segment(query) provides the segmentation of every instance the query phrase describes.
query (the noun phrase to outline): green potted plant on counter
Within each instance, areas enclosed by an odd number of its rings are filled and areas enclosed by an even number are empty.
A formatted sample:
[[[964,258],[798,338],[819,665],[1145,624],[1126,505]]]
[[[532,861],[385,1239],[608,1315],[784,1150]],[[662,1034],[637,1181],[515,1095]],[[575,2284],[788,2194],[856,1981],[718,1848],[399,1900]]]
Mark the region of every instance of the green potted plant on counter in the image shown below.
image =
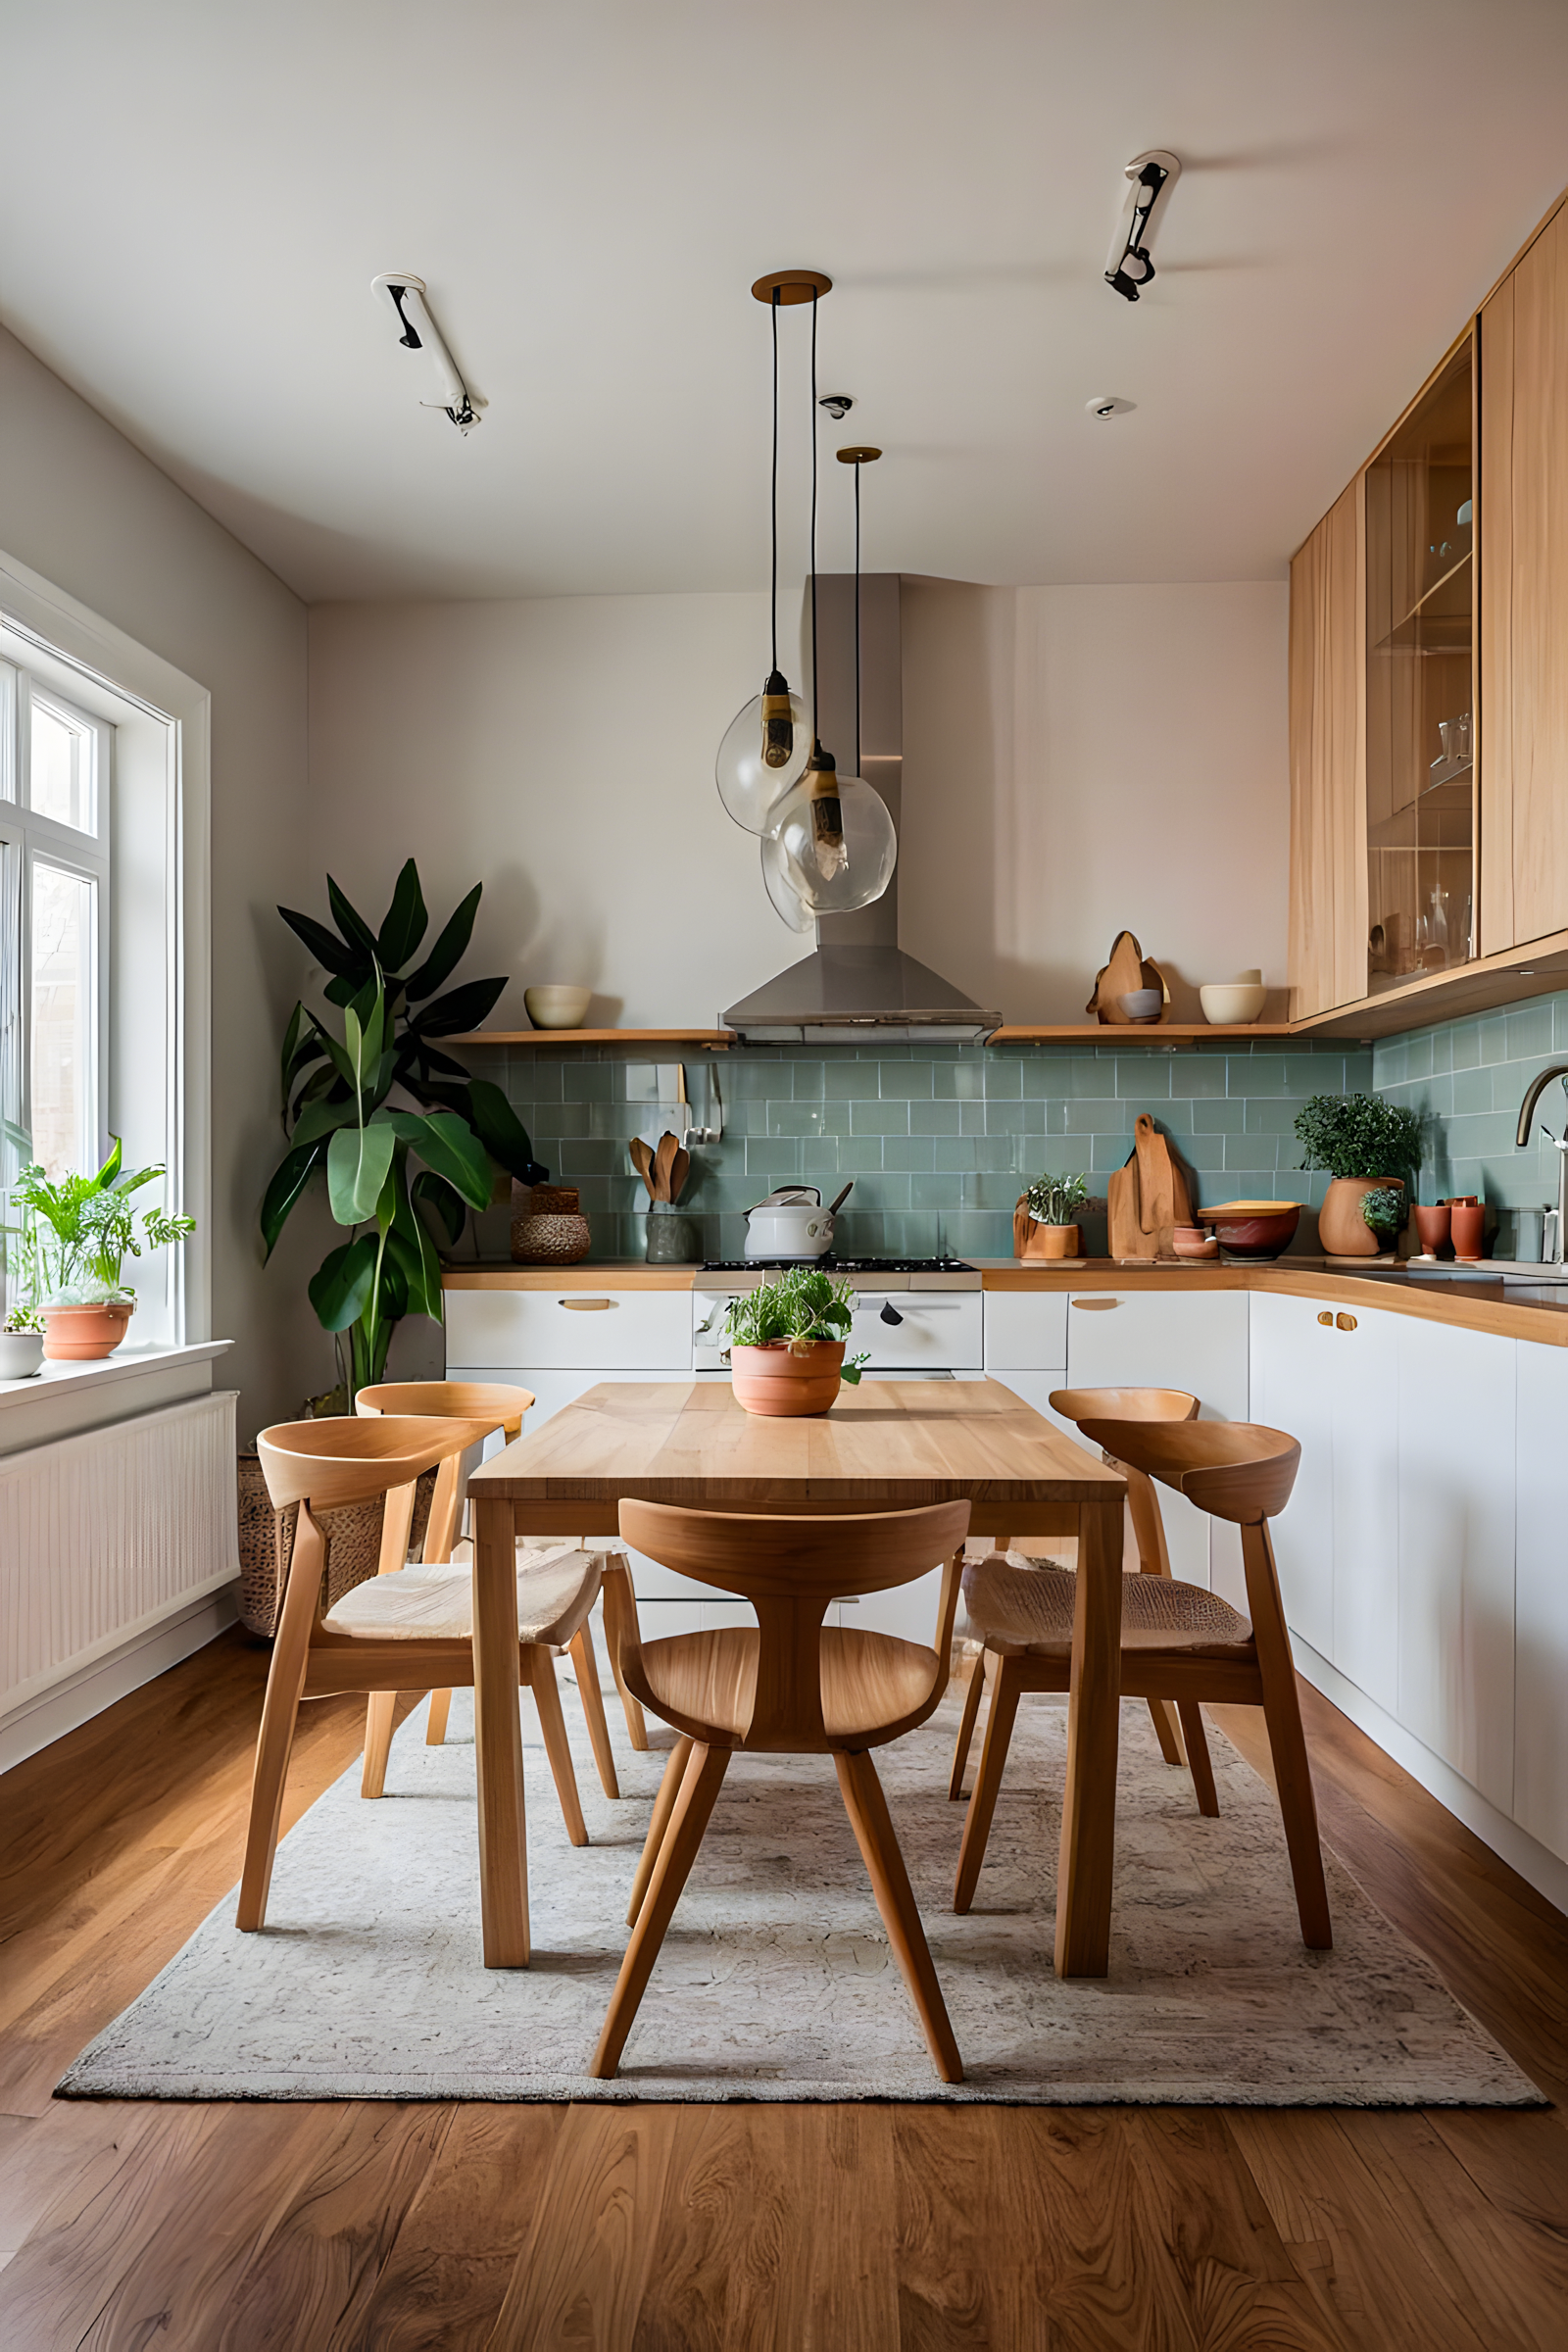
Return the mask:
[[[1018,1203],[1014,1215],[1016,1256],[1054,1259],[1076,1258],[1080,1253],[1080,1229],[1074,1213],[1088,1202],[1089,1189],[1087,1175],[1054,1176],[1048,1173],[1030,1184]]]
[[[510,1197],[512,1179],[535,1186],[548,1178],[504,1092],[490,1081],[476,1080],[436,1042],[472,1029],[489,1014],[506,984],[504,975],[443,988],[467,949],[482,890],[476,883],[421,957],[428,918],[415,860],[403,866],[383,922],[373,930],[329,876],[326,890],[336,930],[285,907],[278,912],[330,975],[324,999],[341,1012],[342,1036],[302,1003],[295,1005],[281,1050],[282,1122],[288,1145],[262,1200],[261,1223],[267,1257],[306,1190],[323,1179],[330,1214],[351,1237],[329,1250],[308,1287],[318,1321],[349,1353],[329,1409],[350,1410],[358,1389],[382,1379],[395,1324],[410,1312],[442,1320],[440,1244],[455,1245],[469,1214]]]
[[[139,1232],[129,1196],[167,1173],[162,1164],[122,1175],[122,1143],[115,1137],[109,1157],[93,1175],[51,1178],[40,1164],[30,1161],[22,1168],[11,1192],[24,1218],[18,1235],[21,1284],[27,1294],[22,1330],[43,1327],[42,1355],[49,1360],[97,1360],[108,1356],[122,1341],[136,1303],[135,1289],[123,1279],[124,1259],[178,1243],[196,1229],[193,1217],[168,1215],[161,1207],[142,1208]]]
[[[1295,1132],[1303,1149],[1303,1168],[1327,1171],[1331,1179],[1317,1221],[1323,1252],[1335,1256],[1377,1256],[1384,1245],[1379,1236],[1389,1234],[1386,1205],[1379,1209],[1385,1223],[1376,1228],[1363,1213],[1363,1202],[1370,1194],[1392,1191],[1401,1203],[1393,1231],[1404,1223],[1403,1203],[1410,1196],[1407,1181],[1421,1162],[1422,1127],[1419,1115],[1371,1094],[1340,1097],[1320,1096],[1309,1099],[1295,1117]]]
[[[815,1267],[793,1267],[732,1299],[727,1311],[733,1390],[738,1400],[747,1411],[765,1416],[802,1416],[827,1413],[837,1397],[841,1380],[858,1385],[866,1355],[845,1362],[845,1344],[853,1326],[856,1290],[848,1279],[835,1279]]]

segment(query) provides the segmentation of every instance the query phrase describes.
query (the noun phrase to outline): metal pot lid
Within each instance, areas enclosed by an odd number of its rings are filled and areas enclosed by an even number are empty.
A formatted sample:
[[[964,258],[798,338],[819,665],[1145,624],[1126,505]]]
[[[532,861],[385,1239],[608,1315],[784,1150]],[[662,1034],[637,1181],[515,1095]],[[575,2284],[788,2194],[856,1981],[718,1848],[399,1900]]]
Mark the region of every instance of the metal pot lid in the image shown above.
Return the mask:
[[[760,1210],[788,1208],[821,1208],[820,1189],[795,1186],[780,1189],[745,1212],[748,1217]]]

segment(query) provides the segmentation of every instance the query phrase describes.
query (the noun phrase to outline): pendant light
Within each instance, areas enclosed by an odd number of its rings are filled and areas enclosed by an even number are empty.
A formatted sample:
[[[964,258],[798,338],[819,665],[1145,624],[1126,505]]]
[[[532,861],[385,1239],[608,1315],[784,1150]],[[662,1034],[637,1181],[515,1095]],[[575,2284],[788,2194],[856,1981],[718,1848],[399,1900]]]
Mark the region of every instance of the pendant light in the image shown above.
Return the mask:
[[[778,315],[780,308],[811,302],[814,311],[818,297],[831,289],[831,280],[818,271],[796,270],[771,273],[753,284],[753,296],[770,307],[772,337],[772,438],[770,530],[770,669],[760,694],[744,706],[722,738],[715,765],[716,788],[728,815],[743,828],[760,835],[765,832],[772,807],[804,771],[810,744],[810,728],[804,701],[792,693],[778,663]]]
[[[855,448],[838,452],[841,462],[855,465],[855,583],[856,773],[841,776],[813,733],[811,755],[802,779],[776,804],[762,844],[764,874],[775,906],[780,904],[778,885],[795,893],[811,915],[854,911],[878,900],[889,886],[897,859],[897,837],[890,811],[879,794],[858,774],[861,757],[860,541],[860,466],[881,457],[878,449]],[[812,363],[811,631],[813,706],[815,701],[817,663],[816,566],[816,376],[815,311],[813,305]]]

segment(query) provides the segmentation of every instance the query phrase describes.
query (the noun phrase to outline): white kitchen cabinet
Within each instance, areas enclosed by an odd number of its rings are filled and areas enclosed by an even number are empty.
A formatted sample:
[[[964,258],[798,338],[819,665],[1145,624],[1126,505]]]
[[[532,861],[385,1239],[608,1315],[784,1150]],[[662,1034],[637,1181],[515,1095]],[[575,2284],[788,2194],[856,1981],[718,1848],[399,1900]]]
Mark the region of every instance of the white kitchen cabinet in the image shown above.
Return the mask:
[[[564,1284],[560,1290],[450,1289],[445,1295],[448,1364],[514,1367],[507,1376],[526,1379],[534,1371],[612,1368],[617,1372],[688,1372],[692,1363],[692,1304],[689,1291],[591,1289]]]
[[[1199,1396],[1202,1419],[1247,1419],[1249,1410],[1249,1295],[1240,1291],[1133,1291],[1071,1293],[1066,1321],[1066,1372],[1070,1387],[1132,1386],[1181,1388]],[[1163,1486],[1159,1497],[1174,1576],[1206,1587],[1211,1583],[1210,1526],[1205,1514]],[[1215,1544],[1216,1560],[1230,1558],[1221,1531]]]
[[[1568,1348],[1522,1341],[1517,1344],[1516,1475],[1517,1479],[1514,1819],[1558,1858],[1568,1860]]]
[[[1010,1291],[984,1294],[984,1358],[987,1371],[1004,1375],[1008,1369],[1033,1370],[1065,1364],[1066,1358],[1067,1295],[1063,1292]]]
[[[1515,1343],[1492,1334],[1400,1317],[1397,1339],[1398,1577],[1397,1715],[1401,1723],[1504,1813],[1512,1812],[1514,1737]]]
[[[1346,1368],[1346,1348],[1335,1344],[1351,1336],[1335,1332],[1332,1313],[1315,1300],[1259,1293],[1250,1298],[1250,1420],[1293,1435],[1302,1451],[1290,1502],[1270,1525],[1286,1616],[1290,1629],[1326,1658],[1334,1661],[1334,1382]],[[1389,1484],[1393,1488],[1393,1433],[1391,1427]],[[1246,1601],[1227,1592],[1226,1597],[1245,1609]]]

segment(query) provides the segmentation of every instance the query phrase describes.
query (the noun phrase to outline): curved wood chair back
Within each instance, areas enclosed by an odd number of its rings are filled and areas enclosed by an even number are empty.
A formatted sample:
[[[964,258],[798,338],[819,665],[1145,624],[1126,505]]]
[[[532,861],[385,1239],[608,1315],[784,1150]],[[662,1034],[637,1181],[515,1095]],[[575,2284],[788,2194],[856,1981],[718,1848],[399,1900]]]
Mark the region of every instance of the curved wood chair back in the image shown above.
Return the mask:
[[[1113,1455],[1180,1493],[1205,1513],[1245,1526],[1261,1524],[1284,1509],[1295,1484],[1301,1448],[1289,1434],[1264,1426],[1233,1422],[1152,1423],[1108,1420],[1085,1421],[1081,1434]]]
[[[1187,1422],[1198,1418],[1200,1400],[1189,1392],[1159,1388],[1110,1387],[1056,1390],[1048,1398],[1052,1410],[1081,1426],[1086,1420],[1152,1421]]]
[[[371,1499],[416,1482],[421,1473],[482,1439],[493,1425],[480,1420],[400,1416],[343,1417],[272,1425],[260,1433],[256,1442],[270,1496],[276,1509],[295,1502],[328,1508]]]
[[[536,1401],[533,1394],[518,1386],[497,1383],[432,1381],[377,1384],[361,1389],[356,1396],[356,1414],[367,1417],[394,1415],[462,1418],[483,1422],[485,1437],[499,1430],[508,1444],[519,1436],[522,1416]],[[449,1455],[440,1465],[420,1555],[426,1565],[450,1560],[461,1530],[465,1504],[463,1455]],[[381,1565],[382,1572],[404,1565],[391,1524]],[[414,1495],[408,1497],[408,1518],[412,1524]]]
[[[966,1499],[904,1512],[822,1517],[713,1513],[625,1498],[619,1505],[619,1533],[634,1549],[708,1586],[750,1600],[759,1621],[755,1699],[744,1741],[779,1746],[800,1739],[803,1750],[826,1744],[821,1692],[821,1648],[825,1611],[835,1597],[895,1589],[943,1564],[932,1692],[913,1721],[924,1720],[946,1687],[970,1506]],[[645,1704],[659,1705],[645,1682],[637,1628],[620,1611],[618,1591],[606,1586],[607,1607],[622,1620],[607,1628],[630,1686]],[[868,1645],[867,1681],[875,1677],[874,1645],[885,1637],[860,1636]],[[900,1722],[906,1711],[906,1690],[887,1720]]]

